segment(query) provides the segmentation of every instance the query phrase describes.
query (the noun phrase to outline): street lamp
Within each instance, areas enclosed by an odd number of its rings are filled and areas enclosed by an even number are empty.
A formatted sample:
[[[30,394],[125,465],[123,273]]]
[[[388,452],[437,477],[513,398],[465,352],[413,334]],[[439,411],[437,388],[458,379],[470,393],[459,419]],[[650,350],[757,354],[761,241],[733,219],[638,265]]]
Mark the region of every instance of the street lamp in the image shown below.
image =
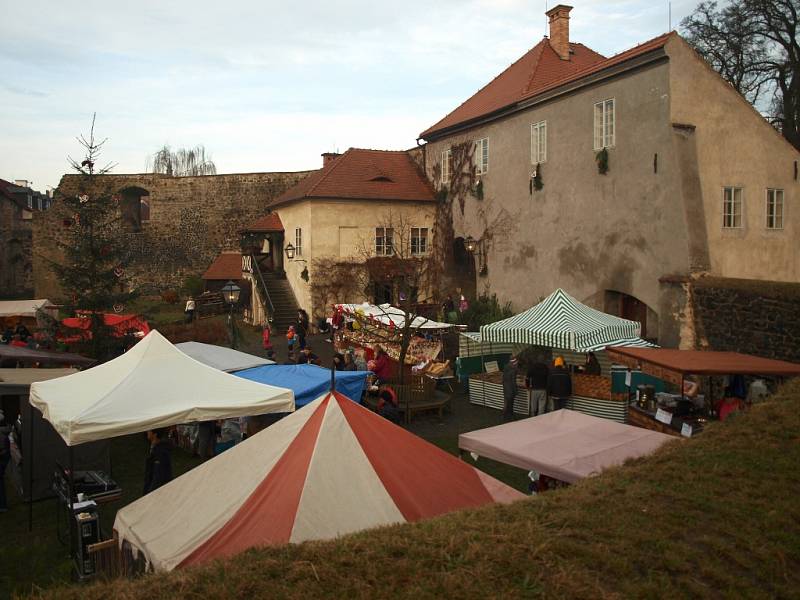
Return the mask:
[[[240,296],[241,288],[230,279],[221,289],[224,301],[228,305],[229,309],[228,321],[230,333],[230,344],[232,349],[235,349],[236,343],[234,324],[233,313],[234,307],[238,302]]]
[[[290,242],[284,249],[284,251],[288,260],[292,260],[294,258],[295,254],[295,248]]]
[[[477,247],[478,243],[472,236],[468,236],[464,241],[465,248],[470,254],[474,253]]]
[[[464,240],[464,245],[465,249],[469,254],[475,256],[477,254],[479,266],[479,276],[486,276],[488,271],[486,260],[486,254],[483,240],[476,240],[471,236],[467,236]]]

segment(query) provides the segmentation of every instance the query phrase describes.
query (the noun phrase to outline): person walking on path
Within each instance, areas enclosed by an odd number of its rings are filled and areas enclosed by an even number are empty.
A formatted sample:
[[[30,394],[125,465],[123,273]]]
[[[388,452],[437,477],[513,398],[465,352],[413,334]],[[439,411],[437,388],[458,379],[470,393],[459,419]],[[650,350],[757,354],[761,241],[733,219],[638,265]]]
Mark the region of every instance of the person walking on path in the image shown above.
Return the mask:
[[[514,355],[505,367],[502,374],[503,388],[504,405],[503,420],[508,421],[513,420],[514,410],[514,399],[517,393],[518,358]]]
[[[167,428],[161,428],[148,431],[147,436],[148,440],[151,444],[150,451],[146,460],[145,471],[144,496],[172,480],[171,446],[167,436],[168,432]]]
[[[529,366],[525,381],[527,388],[532,390],[532,394],[530,410],[530,416],[545,414],[547,407],[548,396],[547,392],[549,371],[548,366],[543,362],[538,360]]]
[[[549,396],[548,405],[548,412],[564,408],[564,404],[568,398],[572,395],[572,384],[570,374],[565,367],[565,362],[562,356],[558,356],[554,362],[554,366],[548,376],[548,392]]]

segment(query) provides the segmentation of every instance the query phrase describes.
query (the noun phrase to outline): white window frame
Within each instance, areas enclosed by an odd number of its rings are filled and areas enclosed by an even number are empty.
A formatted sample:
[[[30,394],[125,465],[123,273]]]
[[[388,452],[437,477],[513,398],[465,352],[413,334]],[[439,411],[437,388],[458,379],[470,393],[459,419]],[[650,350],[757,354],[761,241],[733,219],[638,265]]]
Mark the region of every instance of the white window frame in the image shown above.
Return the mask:
[[[613,148],[615,145],[615,131],[616,107],[615,98],[611,98],[600,101],[594,104],[593,108],[594,122],[594,138],[593,147],[595,151],[599,151],[605,148]]]
[[[476,173],[480,175],[488,173],[489,169],[489,140],[488,136],[480,139],[475,142],[475,155]]]
[[[771,230],[782,230],[784,227],[785,194],[783,189],[775,188],[766,188],[765,223],[766,229]]]
[[[375,227],[375,252],[376,256],[392,256],[394,253],[393,241],[394,243],[394,232],[392,227]]]
[[[297,257],[302,256],[302,228],[295,228],[295,248],[294,255]]]
[[[545,163],[547,159],[547,121],[544,120],[539,122],[531,124],[531,165]]]
[[[452,149],[448,149],[441,152],[441,185],[448,185],[450,182],[452,167]]]
[[[428,227],[411,227],[410,234],[410,254],[413,256],[424,256],[428,254],[429,248],[429,239],[430,231]]]
[[[722,229],[742,229],[744,225],[744,217],[743,213],[744,203],[744,188],[735,186],[725,186],[723,190],[722,225]],[[738,201],[736,199],[738,191]],[[738,225],[737,222],[737,215],[738,217]]]

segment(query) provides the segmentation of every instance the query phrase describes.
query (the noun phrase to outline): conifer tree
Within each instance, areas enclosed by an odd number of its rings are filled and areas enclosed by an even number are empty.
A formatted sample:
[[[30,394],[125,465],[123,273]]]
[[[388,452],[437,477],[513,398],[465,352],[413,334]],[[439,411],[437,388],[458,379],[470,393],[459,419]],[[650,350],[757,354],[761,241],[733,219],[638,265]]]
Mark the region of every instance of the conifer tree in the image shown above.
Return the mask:
[[[87,338],[79,344],[81,351],[101,361],[112,358],[121,342],[104,323],[103,313],[121,312],[134,295],[128,289],[126,272],[129,256],[123,240],[121,214],[117,195],[104,191],[98,180],[99,176],[109,172],[114,165],[109,164],[98,169],[97,162],[106,139],[97,142],[94,135],[95,115],[88,138],[82,135],[76,139],[84,149],[85,157],[79,162],[69,157],[70,164],[79,174],[78,194],[60,198],[69,213],[62,223],[68,233],[59,245],[64,259],[52,266],[67,299],[65,310],[90,321]]]

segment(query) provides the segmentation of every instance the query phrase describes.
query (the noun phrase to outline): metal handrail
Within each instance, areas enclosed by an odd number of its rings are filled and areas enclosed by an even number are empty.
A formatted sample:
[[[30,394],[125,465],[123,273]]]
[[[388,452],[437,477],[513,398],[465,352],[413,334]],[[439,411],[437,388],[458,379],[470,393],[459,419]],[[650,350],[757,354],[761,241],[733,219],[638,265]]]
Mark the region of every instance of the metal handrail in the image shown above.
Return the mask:
[[[273,320],[275,313],[275,309],[273,304],[265,281],[262,274],[257,260],[254,254],[250,253],[253,271],[257,276],[263,290],[265,297],[265,302],[268,314],[268,320]]]

